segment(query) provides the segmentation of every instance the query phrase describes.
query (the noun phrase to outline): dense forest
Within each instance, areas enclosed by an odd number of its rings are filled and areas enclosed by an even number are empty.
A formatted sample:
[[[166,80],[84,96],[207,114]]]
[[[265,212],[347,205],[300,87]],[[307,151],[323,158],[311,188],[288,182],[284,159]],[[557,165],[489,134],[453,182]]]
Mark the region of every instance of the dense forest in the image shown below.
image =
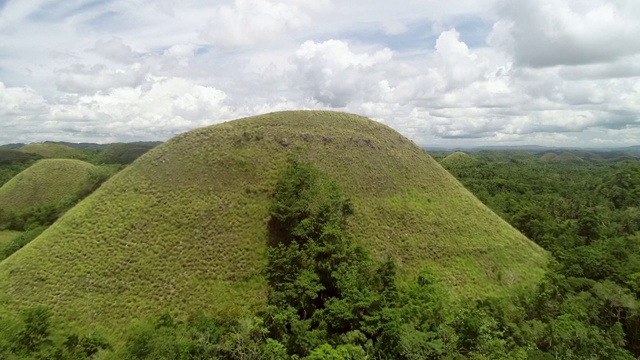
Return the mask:
[[[268,261],[265,273],[269,286],[268,305],[263,312],[241,319],[216,318],[193,309],[193,315],[184,319],[165,314],[135,321],[123,337],[123,346],[111,347],[116,341],[88,328],[85,334],[70,334],[53,322],[48,308],[28,309],[21,319],[0,319],[0,358],[84,359],[89,358],[166,359],[593,359],[633,359],[640,356],[640,319],[637,308],[640,285],[640,162],[636,160],[610,161],[547,162],[526,155],[506,153],[478,153],[463,161],[442,162],[448,170],[489,207],[552,254],[554,259],[546,276],[534,289],[523,289],[509,298],[459,299],[427,268],[412,283],[398,283],[393,259],[374,259],[346,234],[353,209],[337,183],[310,164],[291,161],[275,188],[270,212]]]

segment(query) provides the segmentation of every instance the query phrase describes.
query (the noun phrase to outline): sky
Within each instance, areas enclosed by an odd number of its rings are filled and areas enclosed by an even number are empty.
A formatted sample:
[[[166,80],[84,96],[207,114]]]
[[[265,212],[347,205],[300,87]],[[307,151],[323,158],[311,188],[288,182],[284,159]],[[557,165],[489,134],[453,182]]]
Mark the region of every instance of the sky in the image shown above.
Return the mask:
[[[353,0],[0,0],[0,143],[59,141],[107,143],[121,141],[164,140],[191,129],[257,114],[294,109],[328,109],[359,114],[384,123],[422,146],[526,145],[603,147],[640,145],[640,0]]]

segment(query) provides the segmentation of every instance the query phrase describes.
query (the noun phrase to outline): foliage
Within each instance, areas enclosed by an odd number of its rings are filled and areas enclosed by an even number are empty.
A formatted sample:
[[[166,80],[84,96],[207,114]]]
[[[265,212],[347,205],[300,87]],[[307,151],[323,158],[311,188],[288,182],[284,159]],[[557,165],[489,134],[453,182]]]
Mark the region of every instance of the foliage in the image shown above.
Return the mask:
[[[12,240],[5,244],[0,244],[0,261],[5,259],[23,247],[43,232],[47,228],[43,226],[35,226],[15,237]]]
[[[474,167],[463,164],[447,164],[448,169],[468,188],[495,211],[530,238],[549,250],[558,262],[557,272],[542,283],[534,306],[528,310],[541,325],[546,324],[545,335],[540,335],[537,343],[541,349],[551,354],[565,358],[606,358],[608,352],[612,358],[628,358],[630,354],[623,352],[622,347],[636,356],[640,355],[637,275],[640,269],[640,219],[638,209],[640,202],[640,160],[607,161],[601,160],[555,163],[544,161],[550,158],[546,153],[542,160],[531,158],[515,162],[499,162],[477,156]]]

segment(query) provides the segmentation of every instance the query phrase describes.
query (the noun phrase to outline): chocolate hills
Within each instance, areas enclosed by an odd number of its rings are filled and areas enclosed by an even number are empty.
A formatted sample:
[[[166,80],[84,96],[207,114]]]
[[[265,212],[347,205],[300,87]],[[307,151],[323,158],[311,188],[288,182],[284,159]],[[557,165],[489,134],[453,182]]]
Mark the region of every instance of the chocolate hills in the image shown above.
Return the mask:
[[[49,306],[59,319],[75,327],[86,326],[88,312],[97,325],[118,331],[133,318],[169,311],[180,315],[200,310],[232,316],[263,308],[266,296],[264,272],[269,203],[279,174],[291,157],[311,163],[335,179],[352,202],[354,211],[349,228],[350,235],[377,259],[394,258],[402,281],[412,279],[421,269],[430,268],[459,296],[472,297],[509,294],[513,288],[529,285],[541,278],[548,255],[488,209],[420,148],[389,127],[359,116],[335,112],[297,111],[275,113],[242,119],[187,132],[172,139],[143,155],[71,210],[28,245],[0,264],[0,302],[8,313],[37,304]]]
[[[54,206],[66,197],[71,196],[82,189],[89,174],[94,165],[79,160],[65,159],[44,159],[38,161],[31,166],[14,177],[0,188],[0,207],[5,211],[17,211],[44,206]]]
[[[454,166],[467,165],[471,165],[478,161],[468,154],[463,152],[454,152],[443,159],[439,162],[444,166]]]

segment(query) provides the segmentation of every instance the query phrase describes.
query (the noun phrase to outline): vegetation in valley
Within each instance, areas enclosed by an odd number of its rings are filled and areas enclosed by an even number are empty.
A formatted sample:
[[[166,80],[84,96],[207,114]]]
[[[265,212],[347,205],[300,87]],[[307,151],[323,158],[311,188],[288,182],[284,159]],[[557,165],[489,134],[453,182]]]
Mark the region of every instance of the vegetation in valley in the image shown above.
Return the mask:
[[[22,233],[18,231],[6,230],[0,230],[0,247],[9,242],[16,237]]]
[[[23,153],[15,150],[0,148],[0,187],[1,187],[15,176],[36,162],[41,157],[37,155]]]
[[[514,161],[492,161],[479,152],[476,156],[478,162],[471,167],[463,164],[447,167],[465,186],[506,220],[550,252],[557,263],[555,272],[549,280],[544,313],[555,321],[565,321],[566,333],[584,331],[619,332],[623,339],[618,343],[636,356],[640,355],[640,318],[638,312],[640,289],[640,196],[640,159],[610,161],[598,160],[556,163],[537,160],[533,157]]]
[[[115,144],[110,144],[100,151],[96,156],[96,162],[102,164],[115,164],[128,165],[157,145],[156,143],[113,143]]]
[[[84,328],[88,297],[91,301],[91,318],[97,326],[121,335],[131,319],[167,311],[182,319],[195,309],[227,320],[267,309],[269,302],[268,280],[263,271],[268,261],[268,221],[274,186],[292,156],[315,167],[339,184],[353,211],[345,234],[375,262],[391,259],[395,265],[399,287],[413,282],[427,267],[452,293],[451,297],[476,299],[491,295],[503,296],[535,285],[543,276],[549,256],[479,202],[420,148],[384,125],[357,116],[331,112],[282,112],[230,122],[185,133],[150,151],[116,175],[25,247],[0,263],[0,291],[3,311],[12,315],[35,305],[46,305],[56,320],[75,330]]]

